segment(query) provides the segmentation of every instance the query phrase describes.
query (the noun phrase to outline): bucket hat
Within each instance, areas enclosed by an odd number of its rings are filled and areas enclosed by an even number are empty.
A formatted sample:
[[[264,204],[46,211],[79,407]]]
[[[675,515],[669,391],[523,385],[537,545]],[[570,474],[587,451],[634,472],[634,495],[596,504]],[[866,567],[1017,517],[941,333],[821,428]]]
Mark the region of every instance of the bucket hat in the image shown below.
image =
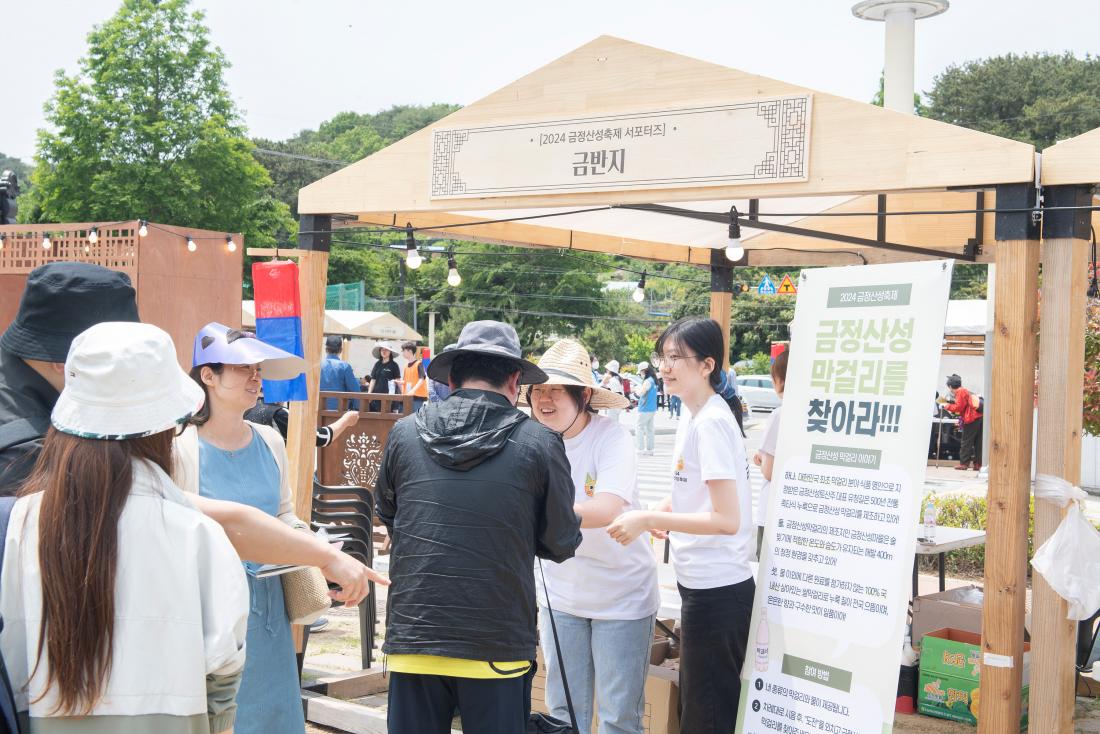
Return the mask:
[[[620,363],[616,360],[611,360],[605,364],[605,368],[606,370],[615,374],[620,374]]]
[[[192,367],[215,363],[228,364],[261,364],[263,380],[281,380],[292,379],[306,370],[306,364],[304,359],[262,341],[251,332],[232,329],[215,321],[203,327],[196,336],[194,343]]]
[[[18,357],[57,363],[65,362],[73,339],[92,325],[102,322],[139,322],[134,290],[128,275],[93,264],[73,262],[54,262],[35,268],[28,276],[16,317],[0,338],[0,348]]]
[[[51,414],[51,422],[58,431],[86,438],[112,440],[130,439],[160,433],[185,421],[203,405],[205,392],[178,366],[174,344],[169,335],[158,327],[148,324],[125,322],[105,322],[93,326],[75,338],[65,363],[65,386]]]
[[[451,367],[456,357],[465,354],[476,354],[495,357],[513,362],[521,372],[520,384],[533,384],[545,382],[548,376],[533,363],[523,358],[517,333],[511,325],[491,320],[471,321],[464,326],[454,349],[443,351],[431,361],[427,374],[431,379],[444,383],[448,381]]]
[[[622,409],[629,406],[629,400],[624,396],[597,385],[592,375],[590,358],[586,349],[576,341],[565,339],[557,342],[546,351],[539,360],[538,367],[549,376],[544,384],[557,385],[571,385],[592,389],[592,396],[589,404],[592,409]],[[529,388],[521,391],[519,404],[529,405]]]

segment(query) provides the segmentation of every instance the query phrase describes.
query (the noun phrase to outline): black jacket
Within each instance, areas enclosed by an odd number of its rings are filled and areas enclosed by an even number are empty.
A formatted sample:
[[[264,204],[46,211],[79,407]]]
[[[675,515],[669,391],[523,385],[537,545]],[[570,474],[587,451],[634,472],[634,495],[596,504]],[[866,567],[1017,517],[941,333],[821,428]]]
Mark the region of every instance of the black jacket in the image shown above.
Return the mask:
[[[12,496],[33,467],[50,424],[50,414],[60,394],[44,378],[28,366],[22,359],[0,349],[0,496]]]
[[[377,514],[392,534],[386,637],[383,651],[389,654],[427,654],[497,662],[534,660],[536,644],[536,607],[533,565],[535,556],[557,562],[571,558],[582,538],[574,509],[574,489],[562,438],[509,404],[504,396],[488,391],[459,389],[442,402],[424,404],[418,413],[398,421],[390,434],[375,489]]]

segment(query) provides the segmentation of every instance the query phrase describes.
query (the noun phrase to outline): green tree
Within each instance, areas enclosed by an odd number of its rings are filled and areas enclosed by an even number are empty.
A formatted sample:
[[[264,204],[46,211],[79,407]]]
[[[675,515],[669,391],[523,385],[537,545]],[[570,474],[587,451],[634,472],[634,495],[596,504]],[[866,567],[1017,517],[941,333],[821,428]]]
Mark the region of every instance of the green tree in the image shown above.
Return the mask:
[[[1066,53],[1061,55],[1044,54],[1006,55],[950,66],[935,78],[932,90],[927,93],[927,115],[935,119],[1032,144],[1040,151],[1063,139],[1079,135],[1100,125],[1100,58],[1087,55],[1082,59]]]
[[[366,157],[459,109],[459,105],[447,104],[426,105],[399,105],[374,114],[343,112],[320,124],[317,130],[304,130],[285,141],[255,140],[257,157],[266,166],[273,180],[273,195],[288,206],[297,217],[297,197],[300,189],[346,165]]]
[[[870,103],[876,106],[884,107],[884,73],[880,73],[878,88]],[[919,93],[914,92],[913,99],[913,113],[919,116],[926,116],[926,109]]]
[[[116,14],[88,34],[88,51],[75,75],[57,72],[55,94],[45,108],[51,129],[39,131],[30,216],[38,221],[110,221],[141,218],[189,227],[243,232],[248,244],[263,246],[286,240],[294,226],[287,206],[270,195],[271,178],[253,156],[253,149],[225,86],[223,75],[228,63],[220,50],[210,44],[202,13],[189,11],[189,0],[125,0]]]

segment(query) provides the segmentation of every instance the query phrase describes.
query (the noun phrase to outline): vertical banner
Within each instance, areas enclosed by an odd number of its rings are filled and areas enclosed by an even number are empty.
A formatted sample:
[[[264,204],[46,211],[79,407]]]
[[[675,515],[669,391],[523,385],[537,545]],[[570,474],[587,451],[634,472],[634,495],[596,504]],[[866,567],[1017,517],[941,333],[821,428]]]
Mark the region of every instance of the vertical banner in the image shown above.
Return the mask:
[[[252,267],[255,304],[256,334],[263,341],[300,357],[304,356],[297,264],[291,261],[255,262]],[[270,403],[307,400],[306,378],[304,374],[288,380],[263,380],[263,391],[264,401]]]
[[[737,734],[818,734],[884,734],[891,731],[916,544],[919,512],[953,262],[947,260],[901,264],[804,270],[799,283],[788,370],[756,596],[744,669]]]

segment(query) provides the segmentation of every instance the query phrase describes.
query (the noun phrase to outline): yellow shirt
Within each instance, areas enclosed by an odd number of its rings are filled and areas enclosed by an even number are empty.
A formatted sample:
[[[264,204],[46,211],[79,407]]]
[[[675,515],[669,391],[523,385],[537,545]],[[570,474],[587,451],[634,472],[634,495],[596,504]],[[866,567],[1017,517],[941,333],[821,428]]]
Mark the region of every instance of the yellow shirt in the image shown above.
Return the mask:
[[[519,677],[527,673],[531,666],[530,661],[506,662],[492,662],[431,655],[409,654],[394,654],[387,657],[387,666],[390,672],[481,679],[503,679]]]

